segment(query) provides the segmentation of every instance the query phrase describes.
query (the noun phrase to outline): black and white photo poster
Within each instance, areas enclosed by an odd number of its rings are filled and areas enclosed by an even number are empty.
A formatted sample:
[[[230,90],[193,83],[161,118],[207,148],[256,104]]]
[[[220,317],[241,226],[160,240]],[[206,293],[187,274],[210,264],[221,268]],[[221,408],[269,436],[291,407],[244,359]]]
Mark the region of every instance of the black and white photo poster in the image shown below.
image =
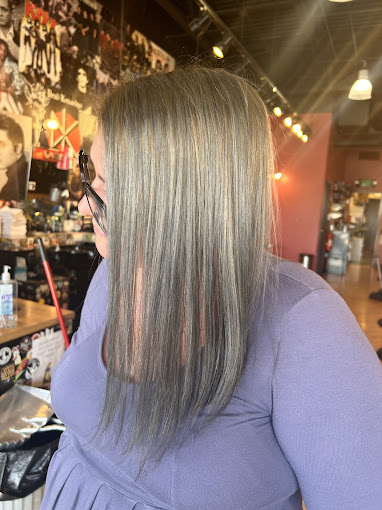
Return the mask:
[[[32,118],[2,111],[0,114],[0,200],[11,201],[22,201],[26,199],[27,187],[29,176],[32,146]]]

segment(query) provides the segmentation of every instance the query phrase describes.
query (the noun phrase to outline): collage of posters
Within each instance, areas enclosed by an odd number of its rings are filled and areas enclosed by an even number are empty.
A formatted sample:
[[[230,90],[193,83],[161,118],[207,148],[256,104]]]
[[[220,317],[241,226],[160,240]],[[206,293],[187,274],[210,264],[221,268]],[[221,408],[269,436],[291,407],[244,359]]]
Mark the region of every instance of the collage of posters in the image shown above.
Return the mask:
[[[21,151],[26,161],[30,161],[32,146],[45,146],[63,151],[70,148],[76,158],[84,137],[89,138],[89,130],[85,129],[86,134],[81,132],[80,126],[95,125],[92,116],[92,102],[94,94],[102,94],[121,79],[174,70],[175,60],[152,41],[126,23],[122,34],[110,12],[95,0],[0,0],[0,146],[13,146],[14,157],[9,150],[9,161],[0,161],[0,201],[4,199],[10,180],[11,166],[21,159],[13,160]],[[49,118],[57,119],[58,127],[54,134],[44,129],[44,120]],[[20,125],[24,137],[21,142],[20,132],[14,125]],[[28,175],[25,175],[26,183],[19,188],[25,190],[27,186]],[[26,191],[21,199],[21,191],[16,200],[25,199]],[[14,128],[9,127],[13,118]]]

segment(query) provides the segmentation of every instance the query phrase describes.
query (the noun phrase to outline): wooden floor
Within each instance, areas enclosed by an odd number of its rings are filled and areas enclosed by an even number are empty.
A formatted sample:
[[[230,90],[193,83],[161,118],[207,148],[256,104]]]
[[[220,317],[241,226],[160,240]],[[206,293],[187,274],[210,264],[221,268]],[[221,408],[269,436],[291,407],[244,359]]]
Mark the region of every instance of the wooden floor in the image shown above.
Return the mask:
[[[377,321],[382,318],[382,301],[373,300],[368,297],[370,293],[378,291],[381,287],[379,281],[377,269],[367,265],[356,264],[352,263],[348,267],[345,275],[342,276],[329,274],[323,276],[326,281],[341,295],[353,313],[375,350],[382,348],[382,328]]]

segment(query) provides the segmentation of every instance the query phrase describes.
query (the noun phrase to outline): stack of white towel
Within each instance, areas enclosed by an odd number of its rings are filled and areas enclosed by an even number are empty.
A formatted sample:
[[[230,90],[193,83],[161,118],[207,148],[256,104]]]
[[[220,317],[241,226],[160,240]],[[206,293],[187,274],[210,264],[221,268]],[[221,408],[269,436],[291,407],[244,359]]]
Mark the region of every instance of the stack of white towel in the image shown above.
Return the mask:
[[[21,239],[26,237],[27,225],[25,216],[23,210],[15,208],[10,208],[6,206],[0,209],[1,229],[1,237],[8,239]]]

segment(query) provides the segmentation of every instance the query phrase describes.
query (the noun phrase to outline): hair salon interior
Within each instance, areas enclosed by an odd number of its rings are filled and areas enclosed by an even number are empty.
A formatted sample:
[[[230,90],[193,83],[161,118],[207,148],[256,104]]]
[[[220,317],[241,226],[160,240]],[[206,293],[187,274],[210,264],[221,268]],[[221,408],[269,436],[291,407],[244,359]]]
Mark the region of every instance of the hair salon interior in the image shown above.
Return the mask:
[[[382,282],[380,264],[382,253],[382,0],[208,0],[112,0],[102,3],[95,0],[0,0],[0,268],[7,264],[18,283],[19,306],[26,311],[15,329],[0,321],[0,396],[20,377],[29,385],[49,388],[51,373],[63,352],[61,331],[69,324],[69,334],[77,328],[87,287],[98,263],[91,218],[79,215],[77,205],[83,194],[78,158],[81,147],[88,154],[96,129],[95,105],[98,97],[123,79],[173,71],[177,67],[196,63],[227,68],[250,80],[268,107],[275,144],[276,162],[273,176],[280,209],[279,245],[272,248],[285,258],[301,263],[322,275],[344,297],[376,351],[382,349]],[[44,311],[32,307],[44,304]]]

